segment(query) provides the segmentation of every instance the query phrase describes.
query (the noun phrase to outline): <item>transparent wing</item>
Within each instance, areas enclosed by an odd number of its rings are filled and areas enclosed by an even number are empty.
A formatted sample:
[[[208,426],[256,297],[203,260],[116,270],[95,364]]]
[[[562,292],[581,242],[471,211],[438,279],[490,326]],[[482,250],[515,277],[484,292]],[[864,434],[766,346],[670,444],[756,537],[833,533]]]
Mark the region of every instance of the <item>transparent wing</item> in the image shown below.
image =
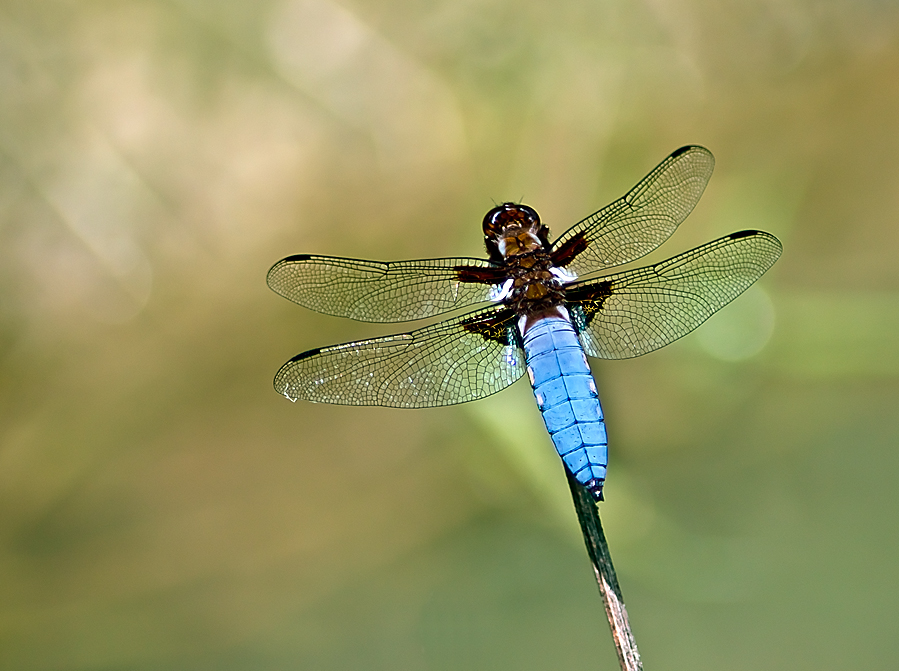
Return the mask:
[[[300,305],[325,314],[369,322],[395,322],[421,319],[488,300],[491,284],[460,281],[460,273],[468,269],[495,269],[488,261],[469,258],[452,258],[391,262],[380,262],[314,255],[295,255],[281,260],[272,267],[267,276],[268,286],[280,295]]]
[[[553,244],[553,256],[557,265],[565,266],[582,275],[624,264],[646,255],[667,240],[693,209],[701,196],[714,169],[714,158],[708,150],[700,146],[685,146],[672,153],[623,197],[574,225]]]
[[[742,231],[722,238],[655,265],[605,277],[568,288],[566,299],[577,320],[585,350],[590,356],[607,359],[620,359],[638,356],[658,349],[691,332],[718,310],[740,294],[766,272],[782,253],[781,243],[774,236],[760,231]]]
[[[515,328],[515,314],[507,308],[494,307],[407,333],[311,350],[294,357],[279,370],[274,381],[275,390],[290,399],[346,405],[374,405],[407,408],[417,408],[450,405],[478,399],[499,391],[516,381],[525,371],[524,358],[510,330]]]

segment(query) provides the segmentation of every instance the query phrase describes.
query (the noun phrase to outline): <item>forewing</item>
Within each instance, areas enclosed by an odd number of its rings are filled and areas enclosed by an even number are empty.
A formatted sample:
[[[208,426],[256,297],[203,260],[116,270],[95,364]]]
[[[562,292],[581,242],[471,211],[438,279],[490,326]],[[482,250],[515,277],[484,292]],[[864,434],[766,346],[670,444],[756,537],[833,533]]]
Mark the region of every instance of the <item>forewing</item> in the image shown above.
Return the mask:
[[[621,265],[640,258],[658,247],[670,236],[693,209],[703,192],[714,168],[714,158],[708,150],[700,146],[686,146],[675,151],[663,161],[624,196],[576,224],[560,236],[553,246],[554,265],[565,266],[581,275]]]
[[[345,405],[373,405],[407,408],[417,408],[450,405],[482,398],[499,391],[516,381],[525,370],[523,353],[517,345],[513,333],[515,314],[507,308],[496,307],[466,315],[411,332],[308,351],[293,358],[278,371],[274,381],[275,390],[292,400],[304,400]]]
[[[689,333],[751,285],[773,265],[782,251],[781,243],[772,235],[758,231],[743,231],[722,238],[655,265],[609,276],[569,288],[566,299],[580,328],[581,340],[588,355],[606,359],[620,359],[638,356],[658,349]]]
[[[451,258],[390,262],[381,262],[315,255],[295,255],[281,260],[272,267],[267,277],[269,287],[282,296],[304,307],[326,314],[369,322],[397,322],[421,319],[488,300],[491,284],[460,281],[466,270],[482,271],[489,277],[495,266],[484,260],[468,258]]]

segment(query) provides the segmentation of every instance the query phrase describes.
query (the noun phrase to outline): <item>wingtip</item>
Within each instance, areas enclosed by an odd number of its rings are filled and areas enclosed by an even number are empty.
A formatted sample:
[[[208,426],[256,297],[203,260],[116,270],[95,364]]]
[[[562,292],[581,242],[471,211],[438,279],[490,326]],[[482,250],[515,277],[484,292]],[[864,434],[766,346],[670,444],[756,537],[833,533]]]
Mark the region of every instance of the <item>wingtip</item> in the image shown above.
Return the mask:
[[[732,240],[755,237],[756,238],[763,238],[774,244],[778,248],[779,252],[782,252],[783,246],[780,240],[774,235],[768,232],[754,229],[747,229],[729,234],[726,238]]]
[[[284,258],[276,262],[268,271],[266,275],[266,282],[269,287],[277,293],[283,295],[272,283],[273,276],[285,265],[309,260],[313,256],[309,254],[296,254]]]
[[[283,383],[279,384],[278,376],[276,376],[273,387],[276,392],[277,393],[293,403],[295,403],[298,399],[290,395],[289,390],[289,386],[284,384]]]
[[[675,158],[692,151],[696,151],[707,154],[714,159],[712,152],[707,148],[698,144],[688,144],[677,149],[671,154],[671,158]]]
[[[318,354],[322,351],[322,348],[315,348],[303,352],[295,356],[289,360],[285,366],[292,363],[314,356]]]

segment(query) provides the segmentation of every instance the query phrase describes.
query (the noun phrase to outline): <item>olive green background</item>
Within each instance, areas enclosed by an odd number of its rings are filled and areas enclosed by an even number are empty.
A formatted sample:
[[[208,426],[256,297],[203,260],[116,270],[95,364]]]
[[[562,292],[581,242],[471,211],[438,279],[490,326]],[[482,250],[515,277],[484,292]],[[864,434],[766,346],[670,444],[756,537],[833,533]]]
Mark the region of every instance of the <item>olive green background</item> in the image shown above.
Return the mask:
[[[717,157],[716,173],[694,213],[651,262],[745,227],[771,231],[785,243],[782,259],[755,287],[683,341],[641,359],[592,363],[607,415],[611,460],[603,517],[645,666],[648,670],[895,669],[899,655],[899,517],[899,5],[888,1],[664,0],[517,2],[510,0],[282,0],[10,1],[0,2],[0,669],[24,670],[616,669],[616,659],[560,467],[525,382],[476,404],[420,411],[291,404],[271,390],[274,371],[301,350],[403,329],[314,315],[267,290],[264,273],[280,257],[302,252],[380,259],[481,254],[480,220],[494,202],[521,200],[536,208],[555,234],[623,193],[671,151],[689,142],[706,145]]]

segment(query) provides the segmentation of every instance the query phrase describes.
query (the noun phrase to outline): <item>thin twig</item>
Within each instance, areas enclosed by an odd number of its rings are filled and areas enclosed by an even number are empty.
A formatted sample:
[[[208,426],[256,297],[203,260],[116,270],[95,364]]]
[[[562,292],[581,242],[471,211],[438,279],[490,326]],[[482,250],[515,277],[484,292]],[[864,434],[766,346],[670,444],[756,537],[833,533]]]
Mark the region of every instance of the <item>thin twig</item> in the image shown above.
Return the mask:
[[[642,671],[642,663],[628,619],[627,613],[599,516],[598,506],[590,494],[566,469],[568,480],[577,514],[602,598],[622,671]]]

